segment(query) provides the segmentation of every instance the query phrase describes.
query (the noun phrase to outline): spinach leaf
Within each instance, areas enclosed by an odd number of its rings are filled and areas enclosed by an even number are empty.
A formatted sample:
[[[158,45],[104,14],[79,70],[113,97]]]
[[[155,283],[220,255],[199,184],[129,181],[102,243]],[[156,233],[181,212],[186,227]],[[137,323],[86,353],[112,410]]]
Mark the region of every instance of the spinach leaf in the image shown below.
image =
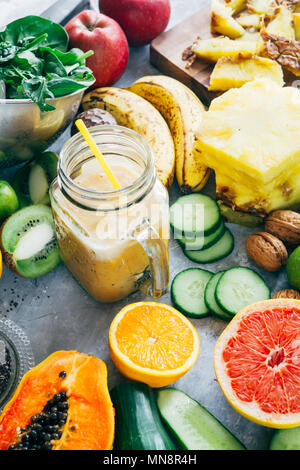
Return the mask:
[[[44,73],[45,75],[50,74],[54,74],[63,77],[67,76],[67,72],[64,66],[57,56],[50,50],[48,50],[43,53],[44,63]]]
[[[50,111],[56,108],[44,102],[46,98],[52,98],[55,96],[49,90],[47,86],[46,79],[43,77],[37,77],[29,80],[23,81],[22,85],[25,96],[29,98],[40,106],[41,111]]]
[[[42,17],[31,15],[16,20],[8,24],[4,30],[0,34],[0,40],[8,42],[15,45],[22,46],[25,40],[29,38],[36,38],[43,34],[47,33],[47,38],[44,39],[44,45],[54,48],[57,48],[62,51],[67,51],[69,40],[68,34],[62,26]]]
[[[85,78],[77,79],[76,75],[74,78],[70,76],[65,78],[53,78],[50,82],[49,80],[47,84],[49,91],[51,91],[55,97],[63,96],[67,94],[72,93],[80,89],[84,88],[93,84],[94,82],[94,77],[92,76],[89,81]]]
[[[8,42],[4,41],[0,43],[0,65],[9,61],[14,58],[18,50],[18,48],[12,44],[11,44]]]
[[[38,75],[42,75],[43,69],[44,64],[42,60],[35,55],[34,53],[29,50],[27,50],[17,54],[14,58],[12,63],[20,70],[21,69],[28,72],[33,76]]]

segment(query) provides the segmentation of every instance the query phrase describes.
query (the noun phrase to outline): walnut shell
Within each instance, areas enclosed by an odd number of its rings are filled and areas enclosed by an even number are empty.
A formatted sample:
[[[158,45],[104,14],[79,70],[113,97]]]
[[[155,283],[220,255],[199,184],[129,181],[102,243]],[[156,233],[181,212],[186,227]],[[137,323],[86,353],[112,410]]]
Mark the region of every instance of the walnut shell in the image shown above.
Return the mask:
[[[289,210],[276,210],[271,213],[265,220],[265,230],[270,233],[277,237],[285,243],[289,245],[296,246],[300,244],[300,215],[296,212]]]
[[[265,232],[255,232],[247,238],[245,245],[246,246],[246,250],[249,256],[257,265],[270,272],[274,272],[279,270],[286,264],[288,257],[287,249],[281,240],[269,233]]]
[[[300,292],[296,291],[298,290],[290,289],[284,289],[279,291],[272,296],[272,299],[282,298],[291,299],[299,299],[300,301]]]

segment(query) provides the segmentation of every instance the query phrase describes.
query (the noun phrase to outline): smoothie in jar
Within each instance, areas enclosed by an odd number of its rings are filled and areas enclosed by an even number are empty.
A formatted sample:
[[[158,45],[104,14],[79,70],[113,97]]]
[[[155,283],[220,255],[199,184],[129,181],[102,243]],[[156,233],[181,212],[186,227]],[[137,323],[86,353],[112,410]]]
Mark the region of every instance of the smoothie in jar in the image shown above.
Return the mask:
[[[100,148],[114,174],[121,186],[121,190],[114,191],[110,182],[98,162],[86,148],[81,158],[76,157],[76,165],[70,167],[70,173],[66,176],[66,167],[61,160],[58,179],[51,188],[51,200],[56,226],[57,236],[62,258],[67,267],[83,287],[95,298],[104,302],[116,301],[139,289],[146,291],[153,297],[158,297],[166,291],[168,280],[168,258],[169,216],[168,193],[156,176],[154,168],[143,156],[142,148],[125,152],[118,142],[118,154],[111,143],[107,148]],[[162,288],[151,290],[153,278],[162,276],[164,280],[160,282]],[[78,134],[69,141],[81,139]],[[71,144],[71,149],[67,147],[67,154],[73,148]],[[128,139],[128,129],[124,140]]]

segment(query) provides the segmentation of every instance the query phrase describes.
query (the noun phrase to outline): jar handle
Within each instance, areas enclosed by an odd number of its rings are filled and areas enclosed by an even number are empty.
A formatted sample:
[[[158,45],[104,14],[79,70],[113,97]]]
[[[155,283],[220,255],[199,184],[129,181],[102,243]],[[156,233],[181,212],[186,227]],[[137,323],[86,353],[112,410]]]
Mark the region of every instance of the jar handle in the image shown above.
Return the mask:
[[[168,249],[165,243],[161,238],[155,228],[150,223],[147,217],[140,226],[136,228],[131,237],[138,241],[145,251],[149,259],[149,267],[148,276],[144,274],[145,279],[141,278],[142,283],[139,283],[139,288],[144,294],[153,298],[158,298],[167,292],[169,281],[169,270]]]

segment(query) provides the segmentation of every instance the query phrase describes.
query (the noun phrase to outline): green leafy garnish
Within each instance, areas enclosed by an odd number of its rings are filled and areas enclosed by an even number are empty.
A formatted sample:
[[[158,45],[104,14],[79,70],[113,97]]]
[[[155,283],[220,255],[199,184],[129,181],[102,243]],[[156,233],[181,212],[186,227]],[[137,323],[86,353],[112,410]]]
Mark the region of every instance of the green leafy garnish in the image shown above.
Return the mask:
[[[75,48],[68,51],[69,38],[63,27],[58,24],[44,18],[36,16],[28,16],[12,22],[6,26],[4,30],[0,32],[0,78],[6,85],[6,99],[28,98],[35,102],[43,112],[56,109],[44,100],[48,98],[54,98],[70,94],[80,89],[91,86],[95,80],[92,72],[85,64],[86,58],[93,54],[93,51],[84,52],[79,49]]]

